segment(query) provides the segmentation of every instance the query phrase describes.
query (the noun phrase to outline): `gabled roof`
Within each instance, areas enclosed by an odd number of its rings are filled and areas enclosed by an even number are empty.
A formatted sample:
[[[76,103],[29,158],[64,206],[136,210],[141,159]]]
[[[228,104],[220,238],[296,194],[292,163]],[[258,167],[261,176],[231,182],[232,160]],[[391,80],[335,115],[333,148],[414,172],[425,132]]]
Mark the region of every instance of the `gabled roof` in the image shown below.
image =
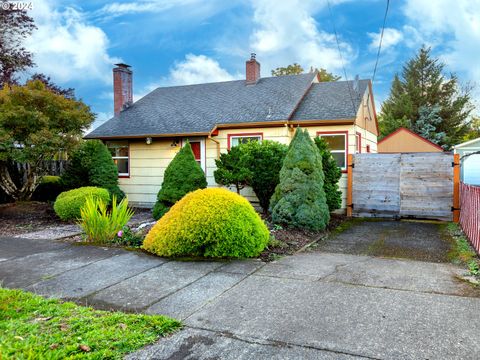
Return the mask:
[[[262,78],[255,85],[246,85],[244,80],[158,88],[142,98],[116,116],[86,135],[85,138],[112,138],[171,135],[182,134],[209,134],[217,125],[240,124],[294,120],[319,120],[354,119],[361,101],[359,96],[353,98],[356,109],[353,108],[349,90],[352,91],[353,82],[314,83],[316,72],[307,74]],[[360,80],[358,92],[363,95],[368,84],[368,80]]]
[[[363,96],[367,90],[369,80],[360,80],[358,83],[358,90],[353,90],[353,81],[342,81],[314,83],[293,115],[292,120],[329,120],[348,119],[355,118],[359,107],[361,103]]]
[[[406,132],[424,142],[442,151],[443,151],[443,148],[436,144],[423,137],[412,131],[406,128],[402,127],[401,127],[396,130],[385,137],[379,141],[378,140],[377,146],[388,139],[392,138],[393,137],[400,132]]]
[[[468,146],[473,145],[478,142],[479,143],[478,146],[480,146],[480,138],[475,138],[477,139],[473,139],[460,144],[455,145],[454,148],[455,149],[462,148]]]

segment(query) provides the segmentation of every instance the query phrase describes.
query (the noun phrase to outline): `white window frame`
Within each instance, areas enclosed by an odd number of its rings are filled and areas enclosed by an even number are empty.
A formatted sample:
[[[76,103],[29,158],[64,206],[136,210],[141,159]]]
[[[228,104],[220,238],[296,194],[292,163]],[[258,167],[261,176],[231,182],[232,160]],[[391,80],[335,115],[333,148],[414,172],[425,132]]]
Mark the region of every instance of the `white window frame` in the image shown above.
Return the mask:
[[[344,153],[344,162],[345,166],[339,168],[343,171],[346,171],[347,169],[348,148],[348,134],[346,133],[336,133],[334,132],[330,133],[324,132],[326,133],[317,133],[317,136],[321,137],[342,136],[344,137],[344,146],[345,146],[344,150],[335,150],[329,149],[332,154],[335,153]]]
[[[234,146],[236,146],[239,144],[233,145],[233,141],[234,139],[251,138],[257,138],[260,143],[263,139],[263,135],[261,134],[250,134],[252,135],[246,134],[241,134],[237,135],[233,134],[229,134],[230,144],[230,148]]]
[[[205,174],[206,172],[206,158],[205,143],[205,139],[203,138],[197,138],[191,137],[189,138],[183,138],[182,141],[183,141],[182,145],[187,142],[185,141],[194,142],[200,142],[200,165]]]
[[[126,141],[126,146],[128,155],[126,156],[112,156],[113,161],[118,160],[127,160],[127,173],[122,173],[118,172],[118,176],[121,177],[128,177],[130,176],[129,172],[130,168],[130,151],[129,147],[130,145],[128,141]],[[110,143],[114,143],[123,142],[121,141],[108,141],[106,142],[107,148],[109,148],[108,144]]]

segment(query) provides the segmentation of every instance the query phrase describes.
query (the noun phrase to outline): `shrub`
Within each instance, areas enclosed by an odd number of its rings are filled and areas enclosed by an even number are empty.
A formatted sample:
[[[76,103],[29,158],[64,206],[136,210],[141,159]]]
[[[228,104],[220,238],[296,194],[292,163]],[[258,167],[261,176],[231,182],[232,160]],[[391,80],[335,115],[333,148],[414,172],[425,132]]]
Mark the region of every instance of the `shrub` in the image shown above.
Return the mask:
[[[187,142],[183,148],[178,152],[174,158],[166,168],[162,185],[157,195],[157,201],[152,211],[154,219],[160,219],[170,208],[174,204],[189,192],[207,187],[207,183],[205,175],[199,164],[195,160],[190,144]]]
[[[108,190],[96,187],[83,187],[79,188],[60,193],[57,198],[54,204],[55,213],[63,220],[70,220],[79,219],[81,215],[80,209],[84,206],[86,199],[90,196],[102,199],[107,205],[110,201],[110,196]]]
[[[327,204],[330,212],[340,208],[342,201],[342,194],[339,189],[338,182],[341,177],[341,170],[338,166],[330,151],[328,147],[328,143],[322,138],[317,136],[314,140],[315,140],[315,144],[319,150],[322,157],[322,165],[324,176],[324,185],[323,187],[325,192]]]
[[[81,217],[79,224],[85,233],[87,241],[104,243],[113,241],[119,232],[123,229],[134,213],[128,206],[128,199],[126,198],[122,199],[118,205],[115,195],[112,199],[112,206],[110,211],[107,211],[107,203],[101,198],[90,195],[86,198],[84,206],[80,209]]]
[[[35,190],[32,197],[32,200],[37,201],[41,201],[45,202],[50,201],[54,201],[59,194],[64,190],[64,188],[61,182],[61,178],[58,176],[43,176],[41,182]]]
[[[298,128],[287,152],[280,174],[280,181],[271,200],[270,205],[272,216],[272,222],[296,228],[302,228],[312,230],[324,230],[329,221],[330,216],[323,187],[324,175],[322,169],[322,159],[317,148],[306,130],[304,131]]]
[[[271,198],[279,181],[279,174],[283,164],[284,159],[289,146],[273,141],[265,140],[261,142],[250,142],[239,146],[246,157],[245,161],[251,175],[247,185],[250,185],[255,193],[264,212],[268,213],[269,203]]]
[[[215,160],[217,169],[214,172],[214,177],[217,184],[225,186],[235,186],[238,195],[240,194],[240,190],[244,188],[248,183],[251,177],[251,173],[245,160],[246,160],[242,145],[235,146],[229,149],[227,153],[222,153],[219,159]]]
[[[226,189],[218,188],[210,188],[189,193],[172,207],[153,227],[144,240],[143,249],[161,256],[185,256],[228,257],[237,258],[258,256],[269,242],[269,231],[250,203],[245,198]]]
[[[125,195],[118,186],[118,170],[107,147],[99,140],[89,140],[82,143],[72,154],[66,170],[61,178],[63,185],[68,189],[90,186],[102,187],[108,190],[111,196],[115,195],[118,199],[122,199]]]

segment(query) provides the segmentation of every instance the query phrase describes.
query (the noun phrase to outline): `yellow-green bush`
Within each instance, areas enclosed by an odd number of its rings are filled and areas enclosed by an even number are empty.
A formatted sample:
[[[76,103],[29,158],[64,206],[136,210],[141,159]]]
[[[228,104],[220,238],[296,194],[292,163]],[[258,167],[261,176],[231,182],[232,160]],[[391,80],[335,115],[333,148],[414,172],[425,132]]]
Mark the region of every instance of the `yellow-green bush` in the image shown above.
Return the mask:
[[[240,258],[258,256],[267,244],[269,239],[269,232],[265,224],[249,202],[241,196],[225,189],[218,188],[200,189],[189,193],[174,205],[154,226],[147,235],[143,244],[143,249],[161,256],[195,256]]]
[[[78,219],[82,216],[80,210],[85,204],[87,197],[91,196],[103,200],[106,204],[110,203],[110,196],[108,190],[96,187],[83,187],[60,193],[54,204],[55,213],[63,220],[73,220]]]

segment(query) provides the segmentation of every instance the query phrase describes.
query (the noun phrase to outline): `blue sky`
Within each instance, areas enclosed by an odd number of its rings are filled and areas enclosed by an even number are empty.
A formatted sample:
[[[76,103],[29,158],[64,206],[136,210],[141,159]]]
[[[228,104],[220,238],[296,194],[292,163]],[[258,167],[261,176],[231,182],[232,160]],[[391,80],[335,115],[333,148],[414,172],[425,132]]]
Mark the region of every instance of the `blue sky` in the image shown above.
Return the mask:
[[[324,68],[344,77],[342,62],[334,36],[332,18],[329,14],[326,0],[141,0],[137,1],[65,0],[34,0],[31,13],[39,27],[26,46],[34,52],[37,67],[29,72],[44,72],[64,87],[74,87],[77,94],[98,114],[95,127],[113,114],[112,65],[120,61],[132,65],[134,73],[134,94],[137,99],[159,86],[219,81],[243,78],[246,58],[254,51],[262,69],[262,76],[270,76],[271,69],[297,62],[307,69],[311,66]],[[387,97],[393,75],[401,70],[403,63],[417,52],[422,43],[431,46],[434,54],[447,64],[447,71],[456,73],[463,84],[475,84],[480,78],[480,46],[480,0],[391,0],[381,56],[374,85],[374,91],[379,112],[381,101]],[[357,74],[362,78],[371,78],[377,53],[378,41],[387,0],[330,0],[347,77],[351,79]],[[480,99],[478,87],[475,91],[476,105]]]

